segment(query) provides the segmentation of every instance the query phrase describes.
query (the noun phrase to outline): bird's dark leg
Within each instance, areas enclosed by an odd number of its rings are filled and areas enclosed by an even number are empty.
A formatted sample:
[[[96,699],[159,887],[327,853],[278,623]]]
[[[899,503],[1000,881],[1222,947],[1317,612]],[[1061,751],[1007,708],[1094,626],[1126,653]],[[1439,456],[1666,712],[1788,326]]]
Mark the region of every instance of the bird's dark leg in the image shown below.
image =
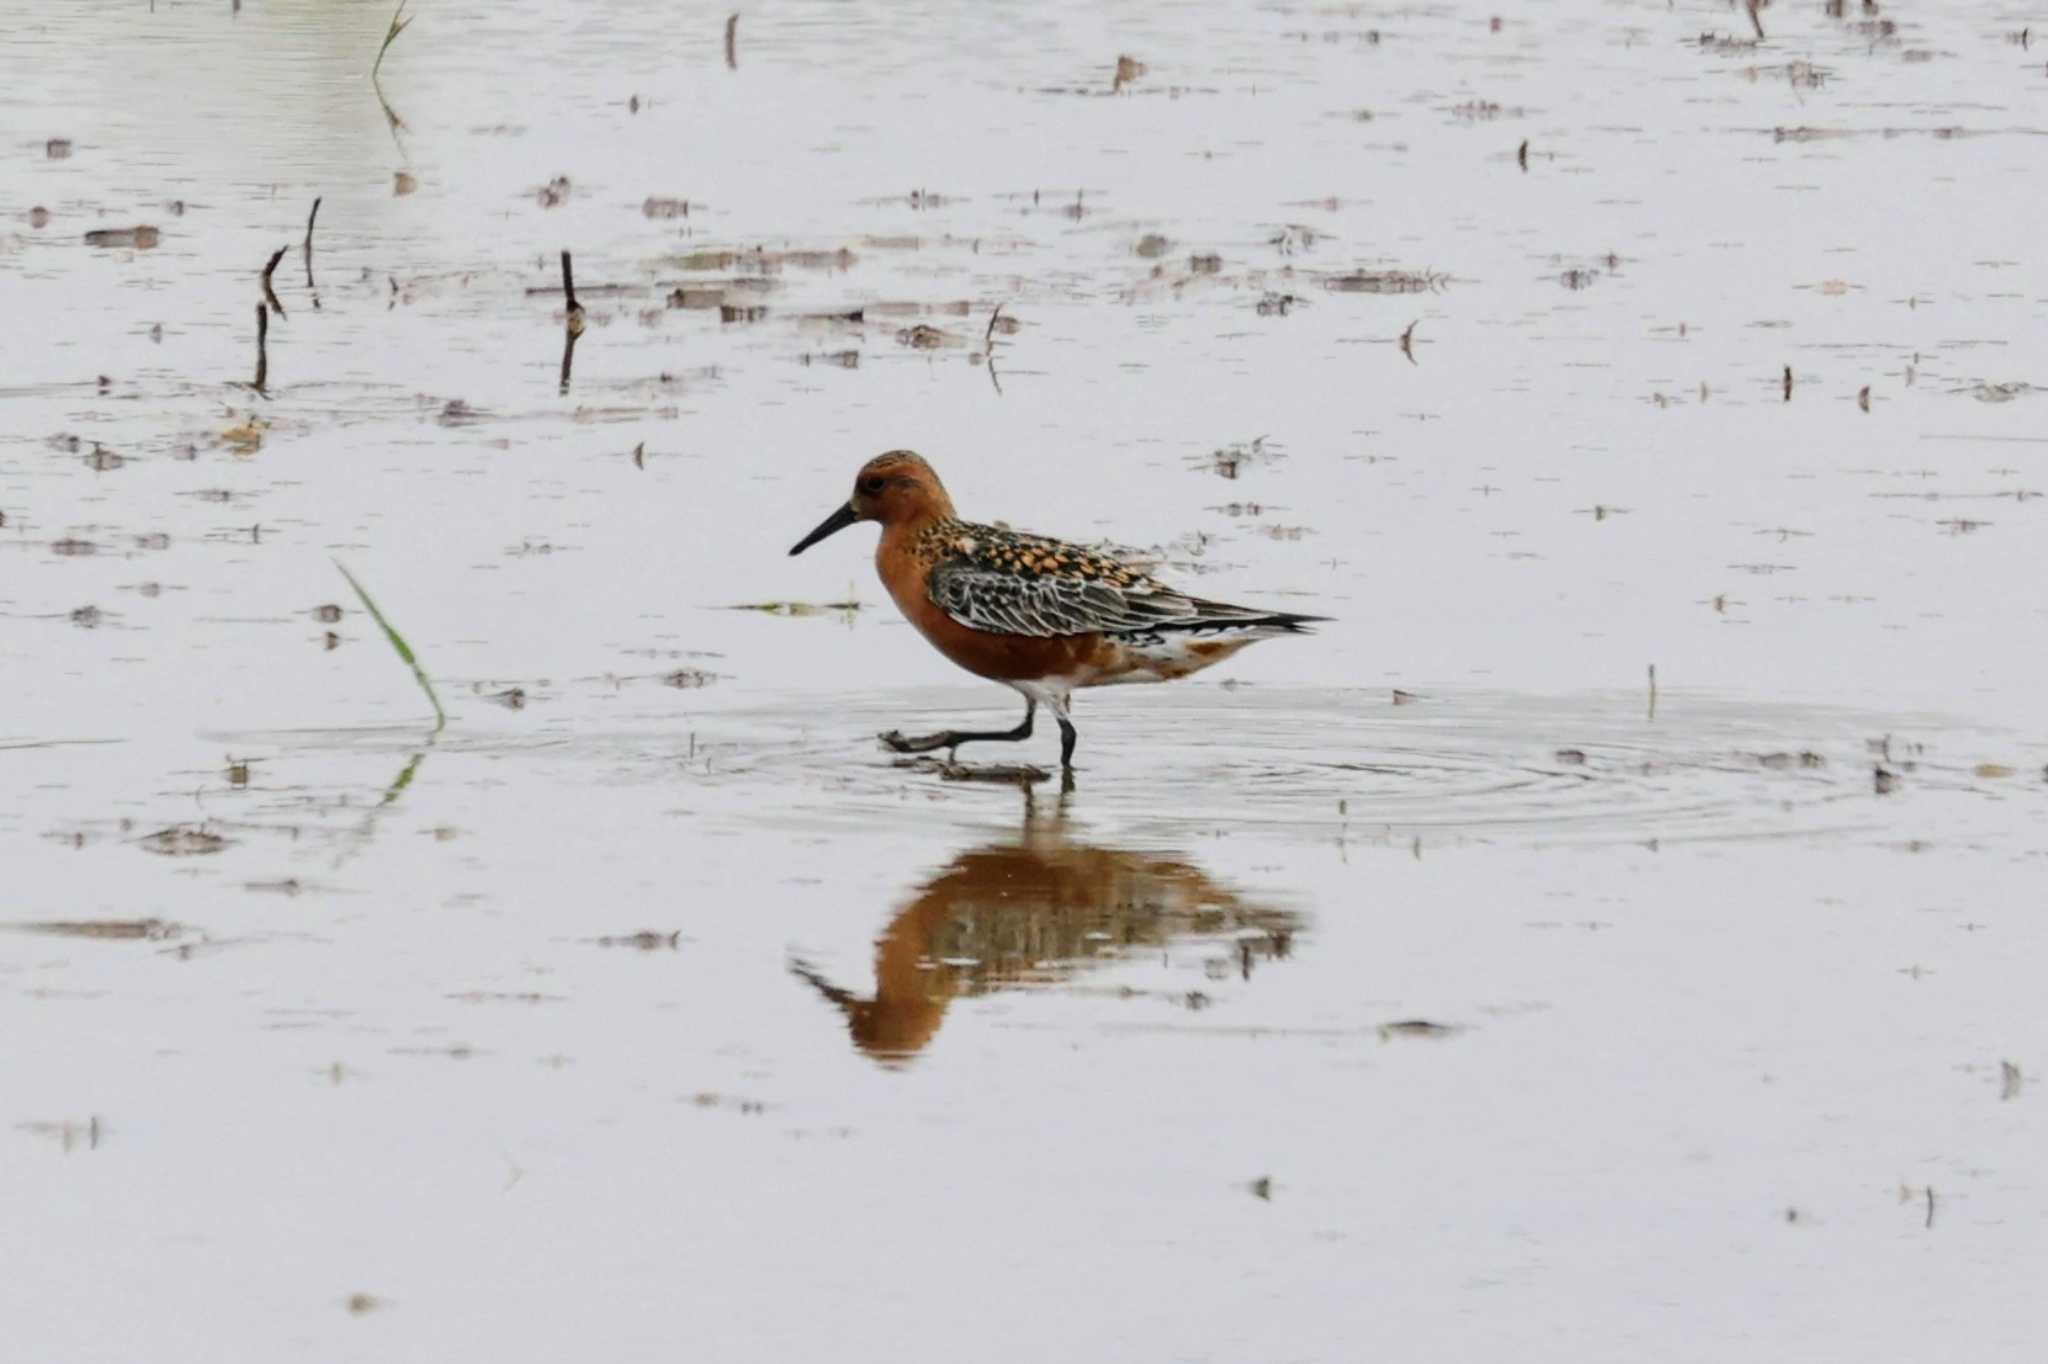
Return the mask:
[[[1073,724],[1065,715],[1060,715],[1058,721],[1062,739],[1061,750],[1061,761],[1063,769],[1072,769],[1072,757],[1077,741],[1077,732]]]
[[[905,736],[899,731],[889,731],[878,736],[887,747],[898,753],[924,753],[944,748],[950,750],[965,742],[982,741],[1016,742],[1031,738],[1037,701],[1028,697],[1025,717],[1016,728],[1006,731],[960,731],[948,730],[922,736]]]

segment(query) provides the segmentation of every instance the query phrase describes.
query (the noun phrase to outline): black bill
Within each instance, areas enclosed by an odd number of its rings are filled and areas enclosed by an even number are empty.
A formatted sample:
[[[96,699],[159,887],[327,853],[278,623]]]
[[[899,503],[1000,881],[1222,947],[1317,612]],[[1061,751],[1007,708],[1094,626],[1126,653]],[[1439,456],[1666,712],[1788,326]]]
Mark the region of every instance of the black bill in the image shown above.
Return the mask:
[[[844,505],[837,509],[812,531],[796,544],[789,552],[791,556],[797,555],[816,543],[855,523],[860,518],[850,505]]]

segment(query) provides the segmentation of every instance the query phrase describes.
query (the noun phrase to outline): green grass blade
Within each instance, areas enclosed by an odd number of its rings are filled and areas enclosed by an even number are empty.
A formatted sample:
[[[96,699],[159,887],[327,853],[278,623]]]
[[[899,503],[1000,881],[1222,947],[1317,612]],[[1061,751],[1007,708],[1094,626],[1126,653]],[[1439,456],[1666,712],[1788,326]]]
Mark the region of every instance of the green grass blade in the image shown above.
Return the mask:
[[[367,611],[382,630],[397,654],[410,668],[416,680],[432,705],[436,716],[436,722],[432,732],[437,735],[446,725],[446,715],[433,686],[409,644],[388,620],[355,576],[337,560],[335,565],[353,589]]]
[[[373,66],[371,77],[374,82],[383,59],[390,46],[411,23],[412,18],[403,18],[407,0],[401,0],[393,16]]]

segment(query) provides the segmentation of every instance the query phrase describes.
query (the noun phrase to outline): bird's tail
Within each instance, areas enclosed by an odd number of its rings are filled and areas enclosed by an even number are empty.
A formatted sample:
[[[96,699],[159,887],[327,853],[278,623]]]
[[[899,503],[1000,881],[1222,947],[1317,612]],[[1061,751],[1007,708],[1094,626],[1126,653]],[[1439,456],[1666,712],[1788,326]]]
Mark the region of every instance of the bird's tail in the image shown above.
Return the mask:
[[[1262,610],[1206,601],[1196,601],[1196,616],[1185,622],[1176,622],[1172,628],[1199,630],[1221,629],[1269,631],[1274,634],[1312,634],[1312,624],[1327,622],[1334,619],[1326,616]]]

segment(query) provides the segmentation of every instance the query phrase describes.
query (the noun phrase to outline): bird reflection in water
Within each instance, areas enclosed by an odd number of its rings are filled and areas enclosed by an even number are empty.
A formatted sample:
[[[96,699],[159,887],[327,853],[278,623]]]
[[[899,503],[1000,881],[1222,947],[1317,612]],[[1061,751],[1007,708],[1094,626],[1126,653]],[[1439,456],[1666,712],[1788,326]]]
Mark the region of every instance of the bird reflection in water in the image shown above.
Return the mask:
[[[1035,825],[1028,815],[1021,836],[964,851],[930,878],[895,916],[876,944],[874,993],[868,998],[836,985],[800,959],[789,968],[841,1011],[857,1049],[884,1063],[905,1063],[933,1040],[953,998],[1059,983],[1083,970],[1175,944],[1204,948],[1206,976],[1249,979],[1258,963],[1288,956],[1300,919],[1289,912],[1249,902],[1193,865],[1168,854],[1100,847],[1069,839],[1058,821]],[[1179,997],[1192,1008],[1207,999],[1204,992],[1192,989]]]

